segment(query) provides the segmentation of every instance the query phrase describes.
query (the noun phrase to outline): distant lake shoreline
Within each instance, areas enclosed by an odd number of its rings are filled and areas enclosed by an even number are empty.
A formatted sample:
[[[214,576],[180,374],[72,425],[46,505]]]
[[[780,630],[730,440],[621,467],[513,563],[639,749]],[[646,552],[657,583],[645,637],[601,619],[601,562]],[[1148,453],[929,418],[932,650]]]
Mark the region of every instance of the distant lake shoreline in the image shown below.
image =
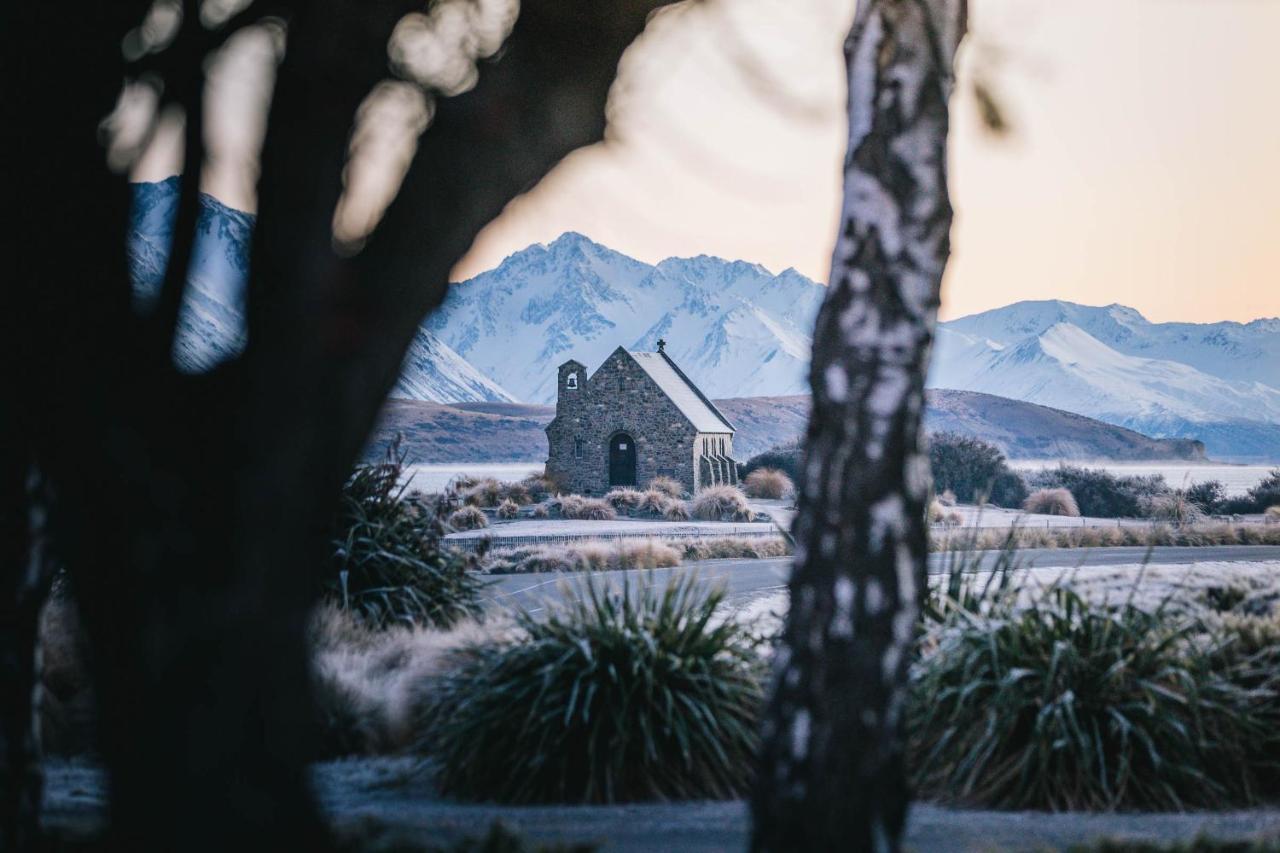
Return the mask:
[[[1134,475],[1139,476],[1162,475],[1170,487],[1182,488],[1217,479],[1222,483],[1227,496],[1241,496],[1266,477],[1269,472],[1280,466],[1275,465],[1237,464],[1214,462],[1182,462],[1164,461],[1142,462],[1119,462],[1103,460],[1086,461],[1068,460],[1010,460],[1009,465],[1016,470],[1030,472],[1056,467],[1061,464],[1089,468],[1101,468],[1119,476]]]

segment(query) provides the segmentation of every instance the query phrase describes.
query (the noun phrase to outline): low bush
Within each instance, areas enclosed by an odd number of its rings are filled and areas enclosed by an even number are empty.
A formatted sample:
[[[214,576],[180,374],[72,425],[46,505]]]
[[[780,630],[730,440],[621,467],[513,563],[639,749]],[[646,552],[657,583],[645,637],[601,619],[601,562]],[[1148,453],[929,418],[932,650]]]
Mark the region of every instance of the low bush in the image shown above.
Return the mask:
[[[1225,499],[1222,512],[1240,514],[1261,513],[1271,506],[1280,505],[1280,467],[1273,470],[1260,482],[1253,487],[1243,496]]]
[[[1142,503],[1143,515],[1148,518],[1170,522],[1180,526],[1203,521],[1205,513],[1201,506],[1190,499],[1188,493],[1182,490],[1174,490],[1169,493],[1146,498]]]
[[[653,488],[644,491],[638,505],[634,510],[636,514],[648,517],[661,517],[676,498],[672,498],[666,492]]]
[[[1207,514],[1215,514],[1222,512],[1227,500],[1225,488],[1221,481],[1214,480],[1193,484],[1186,489],[1186,498],[1199,507],[1201,511]]]
[[[1087,601],[1069,589],[1056,586],[1029,603],[1015,604],[1011,595],[999,596],[985,607],[954,610],[930,632],[927,651],[915,667],[908,715],[915,782],[926,797],[990,807],[1062,810],[1175,809],[1250,804],[1257,801],[1260,771],[1273,749],[1276,695],[1241,682],[1241,671],[1220,665],[1227,641],[1205,635],[1197,622],[1176,620],[1161,609],[1149,613],[1129,605],[1113,607]]]
[[[683,497],[685,491],[682,483],[674,478],[666,475],[661,475],[652,479],[649,483],[647,489],[665,494],[668,498],[678,499]]]
[[[687,502],[680,500],[672,500],[663,510],[662,517],[668,521],[688,521],[692,518]]]
[[[332,558],[321,580],[322,596],[354,613],[371,626],[383,626],[394,623],[448,626],[480,612],[480,587],[474,573],[478,556],[444,547],[443,503],[432,507],[404,498],[402,482],[403,456],[394,442],[385,462],[358,467],[344,487],[340,516],[336,519]]]
[[[1031,487],[1043,489],[1065,489],[1071,492],[1081,513],[1086,516],[1111,518],[1122,517],[1142,517],[1146,508],[1154,497],[1170,494],[1170,489],[1162,476],[1118,476],[1101,469],[1090,469],[1067,465],[1041,470],[1031,477]]]
[[[642,492],[636,489],[628,487],[616,488],[605,494],[603,499],[617,511],[627,512],[638,508],[642,502],[644,496]]]
[[[1277,505],[1268,507],[1264,514],[1264,521],[1268,524],[1280,524],[1280,505]]]
[[[1071,491],[1063,488],[1048,488],[1037,490],[1027,497],[1023,504],[1023,509],[1030,513],[1074,517],[1079,517],[1081,512]]]
[[[681,551],[669,544],[650,539],[636,540],[620,540],[614,543],[589,541],[558,545],[544,545],[522,548],[494,550],[487,555],[482,565],[484,571],[495,574],[648,569],[677,566],[681,561]]]
[[[685,560],[730,559],[762,559],[782,557],[792,554],[790,542],[779,535],[778,537],[712,537],[671,541],[667,544],[680,550]]]
[[[615,509],[607,502],[601,499],[589,498],[577,495],[566,495],[557,499],[559,511],[563,518],[575,520],[611,520],[617,517]]]
[[[448,526],[456,531],[467,531],[485,528],[489,526],[487,517],[483,511],[476,506],[469,505],[460,508],[450,513],[447,519]]]
[[[499,519],[508,520],[516,518],[519,512],[519,507],[516,502],[510,499],[504,499],[497,507],[495,514]]]
[[[760,499],[782,499],[794,495],[794,486],[790,477],[783,471],[771,468],[758,468],[749,473],[745,478],[743,486],[745,493],[750,497]]]
[[[1004,507],[1017,507],[1026,499],[1028,490],[1020,475],[1008,467],[1006,457],[995,445],[967,436],[943,432],[930,435],[929,440],[930,459],[935,491],[950,492],[960,501],[967,503],[987,502]]]
[[[779,470],[786,474],[793,482],[799,482],[801,477],[801,468],[803,453],[802,445],[798,441],[770,449],[749,459],[742,467],[742,474],[744,478],[756,470],[763,468]]]
[[[693,517],[704,520],[719,521],[750,521],[753,515],[742,490],[732,485],[708,486],[695,494],[689,509]]]
[[[510,803],[549,802],[590,803],[669,799],[720,799],[744,795],[751,785],[764,674],[758,649],[735,619],[714,613],[724,598],[722,589],[707,590],[691,577],[669,581],[664,588],[626,583],[621,589],[604,589],[587,580],[586,594],[539,619],[525,612],[516,617],[520,635],[510,641],[471,645],[457,653],[454,669],[434,680],[421,719],[422,749],[440,763],[439,784],[444,795]]]

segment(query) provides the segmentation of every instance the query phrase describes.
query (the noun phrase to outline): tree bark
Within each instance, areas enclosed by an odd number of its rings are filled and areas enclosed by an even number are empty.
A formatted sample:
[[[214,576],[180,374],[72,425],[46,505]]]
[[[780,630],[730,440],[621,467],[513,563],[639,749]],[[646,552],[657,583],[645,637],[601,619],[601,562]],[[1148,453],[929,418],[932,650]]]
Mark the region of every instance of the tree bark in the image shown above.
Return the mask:
[[[928,458],[922,447],[923,388],[949,243],[952,212],[947,189],[946,152],[954,54],[965,27],[965,0],[861,0],[846,47],[849,124],[842,217],[829,286],[816,326],[810,376],[813,398],[795,527],[795,565],[789,588],[791,607],[775,663],[773,688],[763,727],[764,743],[753,804],[753,850],[898,850],[910,799],[904,763],[903,715],[907,673],[926,576],[925,501],[929,483]]]
[[[1,114],[12,128],[3,178],[24,209],[11,232],[12,281],[0,319],[6,436],[16,436],[13,457],[46,473],[56,499],[51,508],[50,546],[67,566],[94,654],[101,748],[110,772],[112,850],[324,849],[324,830],[305,781],[313,740],[305,628],[340,486],[364,443],[421,318],[445,293],[449,272],[483,225],[571,150],[602,138],[605,100],[621,54],[662,0],[527,0],[500,61],[483,68],[475,90],[440,102],[399,195],[360,255],[335,253],[331,229],[353,119],[361,100],[387,73],[386,45],[397,19],[423,5],[409,0],[279,0],[248,7],[286,18],[288,48],[277,77],[264,149],[247,303],[248,343],[243,355],[202,376],[181,375],[168,358],[191,244],[196,162],[188,162],[180,217],[159,312],[134,314],[125,249],[131,198],[125,179],[108,171],[96,131],[130,72],[118,45],[149,4],[125,1],[89,5],[70,16],[57,4],[15,3],[0,7]],[[188,2],[183,33],[155,65],[191,82],[218,33],[202,33],[194,2]],[[0,520],[12,527],[31,509],[7,466],[0,473]],[[0,630],[0,655],[24,673],[31,634],[24,625],[14,636]],[[2,594],[11,605],[21,542],[16,538],[0,549]],[[29,708],[5,702],[0,708],[3,735],[29,725]],[[202,108],[193,84],[179,88],[190,109]],[[0,788],[15,813],[20,785]]]

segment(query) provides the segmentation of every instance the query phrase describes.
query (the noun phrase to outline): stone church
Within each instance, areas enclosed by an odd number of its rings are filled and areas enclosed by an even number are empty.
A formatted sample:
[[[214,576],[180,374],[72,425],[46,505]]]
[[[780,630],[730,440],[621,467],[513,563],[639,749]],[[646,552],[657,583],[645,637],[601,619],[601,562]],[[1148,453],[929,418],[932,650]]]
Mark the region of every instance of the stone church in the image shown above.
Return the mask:
[[[734,427],[664,351],[665,343],[659,339],[657,352],[634,352],[618,347],[590,377],[584,365],[572,359],[559,366],[556,416],[546,428],[550,450],[546,470],[567,492],[598,496],[619,485],[642,487],[660,474],[677,479],[690,493],[708,485],[737,482],[737,463],[732,459]]]

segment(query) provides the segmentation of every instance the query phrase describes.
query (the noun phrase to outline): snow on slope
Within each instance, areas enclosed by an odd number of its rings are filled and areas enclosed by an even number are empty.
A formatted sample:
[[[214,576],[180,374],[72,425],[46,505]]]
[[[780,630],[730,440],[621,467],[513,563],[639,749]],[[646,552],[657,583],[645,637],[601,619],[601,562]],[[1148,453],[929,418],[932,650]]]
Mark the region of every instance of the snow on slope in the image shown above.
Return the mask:
[[[1280,335],[1266,332],[1266,320],[1248,324],[1211,324],[1215,331],[1204,334],[1186,333],[1188,354],[1185,360],[1134,355],[1103,340],[1063,316],[1082,320],[1110,339],[1141,353],[1164,348],[1179,356],[1174,335],[1142,319],[1136,311],[1118,305],[1099,310],[1065,303],[1023,303],[941,325],[929,380],[930,387],[985,392],[1075,412],[1158,437],[1192,437],[1204,440],[1211,456],[1218,458],[1280,458],[1280,362],[1266,355]],[[1232,334],[1249,336],[1249,347],[1228,348],[1213,359],[1206,343],[1227,326],[1236,326]],[[1192,364],[1195,360],[1235,376],[1263,376],[1271,382],[1214,375]],[[1136,334],[1125,334],[1127,327],[1143,330],[1143,340],[1135,343]]]
[[[659,338],[667,340],[666,350],[708,396],[750,396],[804,393],[813,321],[825,289],[791,269],[775,275],[759,265],[704,256],[666,259],[655,266],[642,263],[570,231],[548,245],[536,244],[508,257],[499,267],[453,287],[443,305],[425,326],[495,382],[527,402],[553,402],[557,366],[572,356],[594,369],[618,346],[653,351]]]
[[[246,344],[243,305],[254,216],[227,207],[206,194],[201,196],[198,229],[188,287],[184,295],[173,358],[179,368],[190,373],[201,373],[240,353]],[[404,372],[392,395],[431,402],[514,401],[513,397],[425,329],[419,330],[405,359]],[[156,299],[163,277],[177,201],[178,178],[171,178],[163,182],[135,184],[129,249],[135,304],[145,311]]]
[[[1126,355],[1174,361],[1189,365],[1207,374],[1225,379],[1261,382],[1274,388],[1280,388],[1280,319],[1266,318],[1243,324],[1238,322],[1194,323],[1151,323],[1134,309],[1116,304],[1103,307],[1086,306],[1058,300],[1022,302],[948,322],[945,327],[969,336],[1007,343],[1043,333],[1058,323],[1068,323],[1080,328],[1107,346]]]

